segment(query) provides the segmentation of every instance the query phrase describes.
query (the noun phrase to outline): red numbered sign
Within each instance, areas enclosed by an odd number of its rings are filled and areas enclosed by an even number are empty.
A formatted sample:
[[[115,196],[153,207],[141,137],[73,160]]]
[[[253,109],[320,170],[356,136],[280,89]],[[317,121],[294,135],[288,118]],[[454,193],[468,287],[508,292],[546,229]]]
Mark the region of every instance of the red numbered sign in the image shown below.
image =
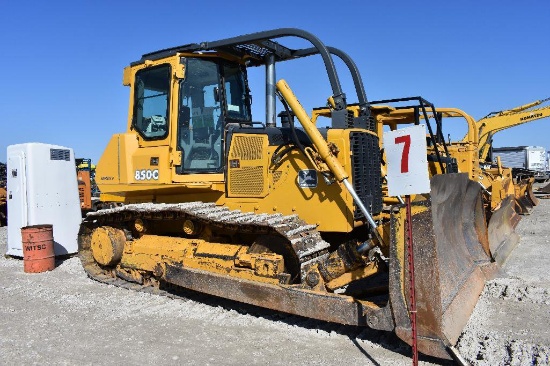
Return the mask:
[[[426,130],[424,125],[419,125],[391,131],[384,132],[384,147],[386,155],[387,170],[388,192],[390,196],[398,196],[414,194],[429,193],[430,189],[427,161]]]

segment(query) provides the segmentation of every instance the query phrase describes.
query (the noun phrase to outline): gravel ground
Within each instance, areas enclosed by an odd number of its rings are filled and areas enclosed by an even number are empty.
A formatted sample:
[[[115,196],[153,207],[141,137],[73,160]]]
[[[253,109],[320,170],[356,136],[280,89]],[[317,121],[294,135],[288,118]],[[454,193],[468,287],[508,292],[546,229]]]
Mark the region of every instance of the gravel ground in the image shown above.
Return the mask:
[[[543,199],[530,215],[524,216],[516,229],[521,238],[520,242],[503,267],[507,276],[487,282],[485,288],[470,320],[459,342],[458,348],[462,355],[474,364],[483,365],[550,365],[550,252],[548,248],[550,244],[550,199]]]
[[[0,264],[0,365],[54,364],[58,365],[175,364],[231,365],[236,364],[303,365],[320,365],[344,363],[351,365],[407,365],[411,364],[410,349],[390,333],[347,327],[273,313],[202,295],[189,294],[188,300],[174,300],[164,297],[135,292],[95,282],[86,276],[77,257],[57,261],[55,271],[36,274],[25,274],[21,260],[1,256]],[[531,215],[524,217],[516,229],[523,238],[504,267],[509,276],[488,282],[479,302],[458,344],[460,353],[474,365],[550,365],[550,335],[547,326],[550,322],[550,253],[547,249],[550,231],[550,200],[543,200]],[[6,253],[7,228],[0,228],[0,253]],[[432,358],[421,357],[420,365],[449,364]]]

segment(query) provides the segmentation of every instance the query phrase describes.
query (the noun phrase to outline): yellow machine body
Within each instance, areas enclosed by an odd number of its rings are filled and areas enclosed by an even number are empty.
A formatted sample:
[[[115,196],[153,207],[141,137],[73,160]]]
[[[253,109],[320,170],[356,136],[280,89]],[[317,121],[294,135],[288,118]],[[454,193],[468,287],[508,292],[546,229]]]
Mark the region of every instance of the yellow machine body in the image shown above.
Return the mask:
[[[127,132],[112,137],[97,165],[96,178],[102,201],[127,203],[150,202],[179,202],[200,201],[211,202],[231,208],[260,213],[282,213],[287,215],[299,212],[303,219],[319,226],[319,231],[350,232],[354,227],[352,198],[336,184],[328,186],[323,180],[319,180],[317,187],[305,190],[298,187],[298,171],[314,169],[307,159],[294,151],[275,165],[269,161],[276,147],[268,146],[267,135],[235,134],[229,153],[230,159],[239,161],[239,167],[228,167],[226,182],[224,173],[183,175],[176,172],[176,166],[181,164],[181,153],[175,149],[178,125],[175,118],[170,120],[169,132],[164,138],[147,142],[132,126],[133,97],[130,102]],[[349,134],[359,130],[328,130],[327,141],[343,152],[336,157],[350,176],[351,173]],[[143,68],[169,64],[173,68],[179,67],[180,58],[190,55],[178,54],[171,57],[125,69],[123,82],[131,88],[130,95],[135,95],[133,80],[134,74]],[[170,92],[177,96],[177,78],[175,74]],[[171,103],[169,114],[178,115],[177,103]],[[141,172],[150,173],[150,179],[136,179]],[[316,207],[309,211],[307,207]]]
[[[162,290],[169,284],[263,307],[322,320],[391,331],[410,344],[409,296],[404,205],[399,197],[387,196],[382,138],[384,125],[394,128],[403,123],[411,123],[412,110],[383,107],[369,107],[357,69],[347,54],[324,45],[310,33],[294,29],[280,29],[198,44],[190,44],[147,54],[124,69],[123,82],[131,91],[125,132],[113,135],[97,165],[95,178],[104,204],[112,203],[112,208],[89,213],[79,229],[80,256],[86,272],[96,280],[129,288]],[[489,218],[481,182],[484,175],[478,163],[478,135],[473,127],[469,141],[448,146],[444,142],[429,146],[427,154],[450,154],[443,164],[430,161],[431,193],[415,196],[411,210],[415,239],[415,261],[418,273],[419,351],[430,355],[449,359],[448,347],[455,344],[475,305],[485,280],[495,272],[495,257],[506,237],[493,240],[491,233],[506,230],[506,213]],[[314,109],[310,117],[284,80],[275,81],[273,66],[278,62],[321,54],[333,93],[326,108]],[[266,66],[266,123],[253,122],[246,70],[254,66]],[[338,80],[331,54],[340,57],[351,71],[359,102],[348,105]],[[293,35],[310,41],[314,48],[292,50],[272,40]],[[492,194],[502,202],[512,187],[496,179],[489,184]],[[471,128],[475,121],[457,109],[440,109],[447,116],[463,116]],[[274,109],[276,91],[284,107],[279,126],[276,122]],[[330,118],[331,127],[317,128],[319,117]],[[459,171],[449,174],[455,160]],[[294,115],[298,118],[301,128],[294,126]]]
[[[503,201],[509,196],[515,194],[514,186],[511,169],[502,166],[491,168],[484,165],[480,158],[480,146],[478,130],[478,125],[472,117],[460,109],[439,107],[435,110],[447,121],[466,122],[468,132],[463,140],[450,142],[447,147],[450,156],[456,160],[458,172],[467,173],[471,180],[479,182],[488,193],[487,202],[491,210],[498,209]],[[395,109],[388,107],[378,107],[373,107],[373,114],[377,117],[379,134],[381,134],[385,125],[394,130],[400,125],[414,123],[415,111],[410,109]],[[429,161],[428,168],[431,176],[443,173],[440,166],[434,161]],[[428,146],[428,154],[433,154],[434,146]],[[443,154],[443,149],[438,145],[439,152]]]

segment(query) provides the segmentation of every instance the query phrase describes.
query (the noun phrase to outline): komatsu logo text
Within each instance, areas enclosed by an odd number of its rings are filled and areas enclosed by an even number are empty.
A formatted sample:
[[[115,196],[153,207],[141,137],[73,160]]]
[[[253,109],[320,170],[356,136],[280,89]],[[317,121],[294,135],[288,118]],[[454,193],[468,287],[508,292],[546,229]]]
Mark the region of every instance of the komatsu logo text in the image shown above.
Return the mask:
[[[521,116],[520,121],[525,121],[531,119],[542,117],[542,113],[538,113],[536,114],[532,114],[528,116],[522,117]]]

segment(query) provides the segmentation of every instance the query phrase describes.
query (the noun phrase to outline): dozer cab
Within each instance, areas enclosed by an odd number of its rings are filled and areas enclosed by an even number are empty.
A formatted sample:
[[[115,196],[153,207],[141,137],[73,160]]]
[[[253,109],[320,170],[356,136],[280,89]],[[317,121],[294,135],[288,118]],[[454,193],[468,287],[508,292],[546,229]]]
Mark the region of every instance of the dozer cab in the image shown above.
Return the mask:
[[[408,310],[409,287],[405,238],[405,210],[398,198],[385,194],[379,136],[356,64],[344,52],[324,45],[316,36],[298,29],[279,29],[210,42],[190,44],[146,54],[124,70],[123,84],[130,87],[130,102],[126,133],[113,135],[96,167],[96,179],[104,202],[121,203],[125,205],[88,214],[81,227],[79,239],[81,261],[90,278],[128,288],[159,293],[172,285],[267,308],[316,319],[395,332],[402,339],[411,344],[411,326]],[[431,179],[431,194],[415,197],[412,214],[417,291],[419,352],[447,359],[475,305],[486,277],[495,266],[487,242],[487,226],[480,185],[468,176],[446,169]],[[283,79],[276,83],[275,65],[311,55],[322,58],[333,94],[328,99],[330,127],[315,126]],[[251,116],[251,97],[247,77],[247,68],[266,66],[266,121],[254,122]],[[348,106],[332,57],[340,57],[352,75],[358,102]],[[312,44],[311,48],[291,49],[276,41],[286,37],[298,37]],[[281,123],[276,122],[276,95],[284,106]],[[303,128],[297,128],[296,116]]]

